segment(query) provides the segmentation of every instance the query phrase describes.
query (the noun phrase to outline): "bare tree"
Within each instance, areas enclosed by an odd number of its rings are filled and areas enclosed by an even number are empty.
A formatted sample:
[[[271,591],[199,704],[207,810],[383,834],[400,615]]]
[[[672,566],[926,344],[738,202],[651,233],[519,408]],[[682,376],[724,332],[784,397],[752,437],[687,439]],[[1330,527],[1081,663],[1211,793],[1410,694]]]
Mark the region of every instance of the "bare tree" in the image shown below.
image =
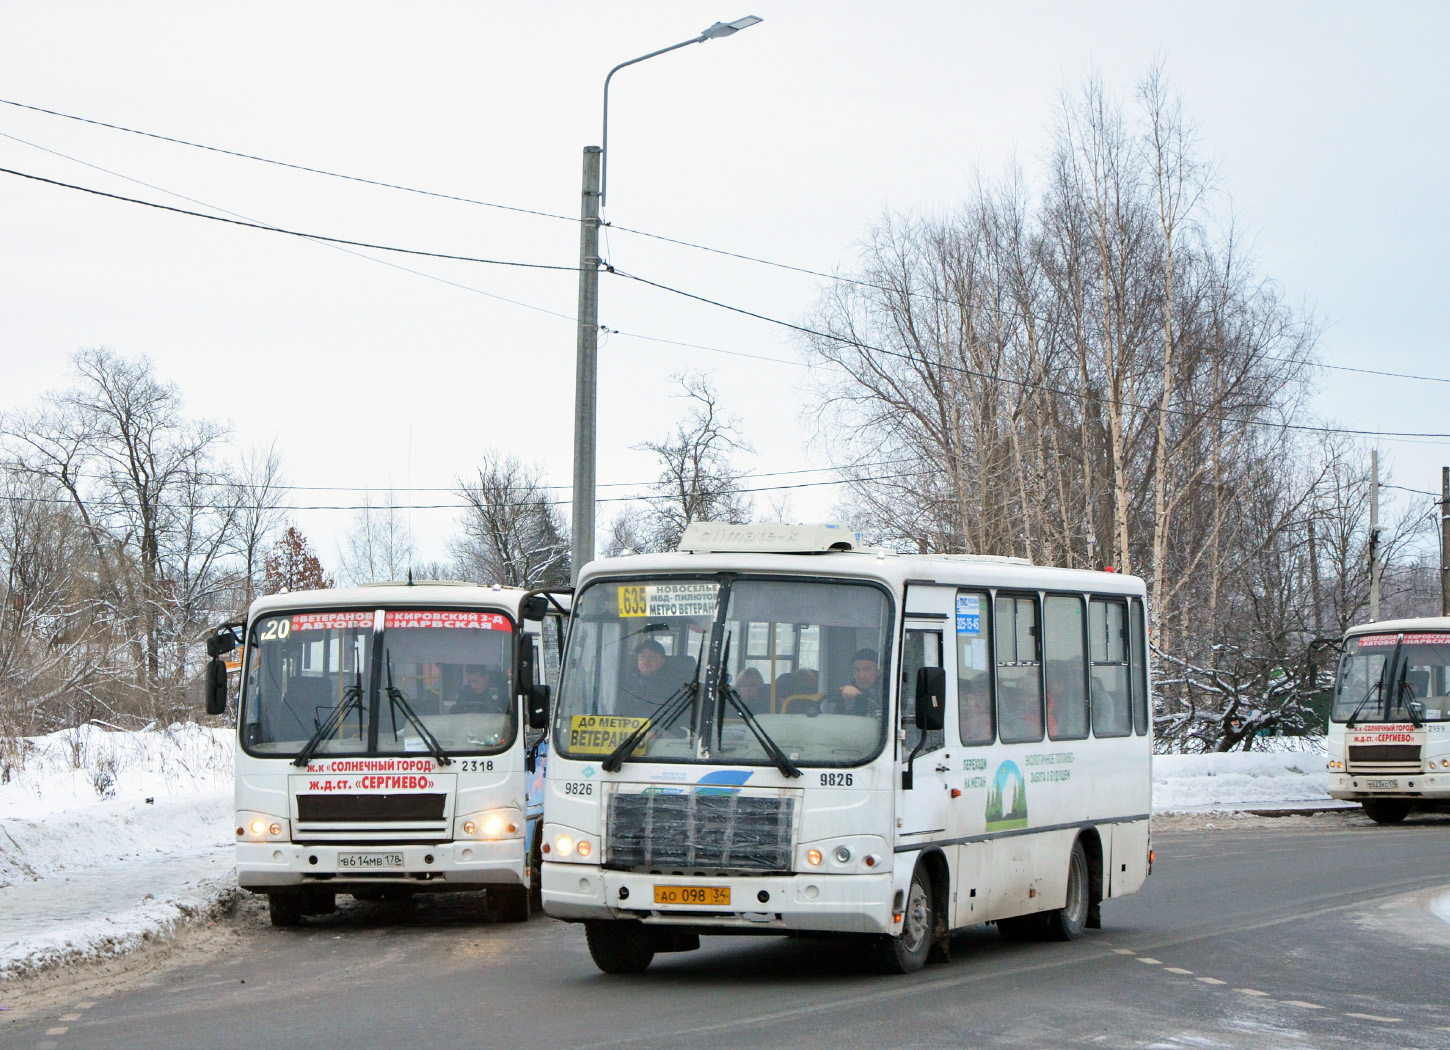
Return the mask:
[[[362,506],[355,515],[353,524],[340,546],[339,557],[342,579],[352,585],[404,579],[410,570],[414,553],[411,537],[404,514],[397,505],[395,494],[390,487],[379,498],[369,492],[364,495]]]
[[[242,610],[254,600],[264,565],[265,553],[286,518],[286,490],[280,453],[274,440],[268,445],[252,444],[242,455],[228,486],[236,511],[232,545],[232,552],[240,562],[241,600]]]
[[[458,479],[456,492],[465,504],[460,536],[452,542],[451,547],[457,570],[464,578],[519,587],[566,586],[570,579],[569,552],[565,521],[551,495],[541,471],[515,457],[489,451],[473,479]]]

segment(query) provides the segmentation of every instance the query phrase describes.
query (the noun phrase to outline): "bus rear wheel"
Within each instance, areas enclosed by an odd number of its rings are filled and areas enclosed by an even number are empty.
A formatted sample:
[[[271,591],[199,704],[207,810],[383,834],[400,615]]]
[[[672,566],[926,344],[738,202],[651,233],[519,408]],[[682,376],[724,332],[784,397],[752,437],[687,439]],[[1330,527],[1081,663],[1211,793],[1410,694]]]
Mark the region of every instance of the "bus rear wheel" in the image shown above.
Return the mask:
[[[1046,912],[1042,918],[1042,933],[1045,940],[1070,941],[1081,935],[1087,920],[1090,903],[1090,883],[1086,854],[1080,840],[1074,843],[1069,860],[1065,907]]]
[[[1366,800],[1361,804],[1365,813],[1375,823],[1388,825],[1400,823],[1406,818],[1410,811],[1409,803],[1397,800],[1380,799],[1378,800]]]
[[[903,974],[915,972],[923,968],[931,950],[933,935],[936,926],[931,877],[923,866],[918,865],[914,871],[905,902],[900,936],[883,936],[877,944],[877,965],[884,973]]]
[[[627,920],[600,920],[584,922],[587,943],[591,958],[602,972],[613,974],[637,974],[646,971],[654,956],[655,948],[651,932],[638,922]]]

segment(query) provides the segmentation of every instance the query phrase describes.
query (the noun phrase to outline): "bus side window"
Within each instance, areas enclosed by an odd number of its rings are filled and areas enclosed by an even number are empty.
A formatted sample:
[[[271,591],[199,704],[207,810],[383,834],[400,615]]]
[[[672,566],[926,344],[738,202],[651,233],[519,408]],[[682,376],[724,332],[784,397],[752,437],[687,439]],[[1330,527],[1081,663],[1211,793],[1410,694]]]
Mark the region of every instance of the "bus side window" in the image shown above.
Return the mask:
[[[1131,684],[1134,731],[1138,736],[1148,733],[1149,720],[1147,675],[1148,669],[1145,639],[1143,603],[1135,597],[1131,602],[1130,629],[1132,672]]]
[[[996,625],[994,640],[996,651],[996,684],[999,732],[1003,743],[1036,742],[1043,738],[1043,698],[1037,600],[1036,596],[1015,596],[998,594],[995,605]]]
[[[964,745],[985,745],[995,742],[995,730],[992,688],[992,667],[990,662],[991,600],[987,593],[962,591],[956,595],[956,636],[960,739]]]
[[[1087,738],[1088,731],[1087,677],[1083,604],[1080,597],[1048,596],[1045,603],[1044,664],[1046,682],[1047,728],[1052,740],[1077,740]]]
[[[1126,603],[1120,599],[1093,598],[1090,603],[1091,696],[1093,717],[1093,734],[1098,737],[1127,736],[1132,730],[1132,718],[1129,703],[1130,698]]]

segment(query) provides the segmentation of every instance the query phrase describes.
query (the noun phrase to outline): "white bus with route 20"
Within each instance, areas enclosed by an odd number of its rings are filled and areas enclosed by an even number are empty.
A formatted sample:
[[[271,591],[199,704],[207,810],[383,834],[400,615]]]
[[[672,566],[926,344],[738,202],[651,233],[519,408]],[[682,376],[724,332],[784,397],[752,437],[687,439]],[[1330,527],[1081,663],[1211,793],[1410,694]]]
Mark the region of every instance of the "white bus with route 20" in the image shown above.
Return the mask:
[[[369,900],[404,899],[419,891],[486,890],[485,907],[501,921],[529,918],[542,808],[543,733],[549,681],[555,680],[568,606],[565,595],[468,584],[430,582],[282,593],[255,600],[244,624],[224,625],[207,638],[207,713],[222,714],[227,698],[226,660],[241,645],[235,774],[237,870],[240,887],[268,897],[271,922],[278,926],[296,925],[303,916],[333,912],[338,892]]]

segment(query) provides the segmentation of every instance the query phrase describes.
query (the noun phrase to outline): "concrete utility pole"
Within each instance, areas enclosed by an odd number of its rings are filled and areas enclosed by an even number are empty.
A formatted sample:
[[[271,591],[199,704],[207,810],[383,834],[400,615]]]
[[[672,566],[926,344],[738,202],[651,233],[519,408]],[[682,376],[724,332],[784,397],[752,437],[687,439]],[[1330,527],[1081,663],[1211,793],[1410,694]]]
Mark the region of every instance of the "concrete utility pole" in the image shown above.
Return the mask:
[[[610,79],[620,69],[690,45],[728,36],[763,20],[756,16],[748,16],[729,23],[716,22],[693,38],[621,63],[609,71],[604,82],[601,145],[584,148],[576,357],[576,391],[571,538],[571,582],[576,583],[583,566],[594,557],[596,472],[598,311],[599,241],[600,214],[607,184],[608,95]]]
[[[1379,538],[1379,487],[1377,450],[1371,450],[1371,494],[1370,517],[1369,552],[1370,587],[1370,621],[1379,620],[1380,590]]]
[[[1450,467],[1442,467],[1442,499],[1440,509],[1441,543],[1441,556],[1442,616],[1450,616]]]
[[[583,152],[583,178],[581,212],[578,310],[576,353],[576,393],[571,542],[571,582],[576,582],[582,566],[594,557],[596,470],[599,229],[600,181],[602,148],[588,145]]]

